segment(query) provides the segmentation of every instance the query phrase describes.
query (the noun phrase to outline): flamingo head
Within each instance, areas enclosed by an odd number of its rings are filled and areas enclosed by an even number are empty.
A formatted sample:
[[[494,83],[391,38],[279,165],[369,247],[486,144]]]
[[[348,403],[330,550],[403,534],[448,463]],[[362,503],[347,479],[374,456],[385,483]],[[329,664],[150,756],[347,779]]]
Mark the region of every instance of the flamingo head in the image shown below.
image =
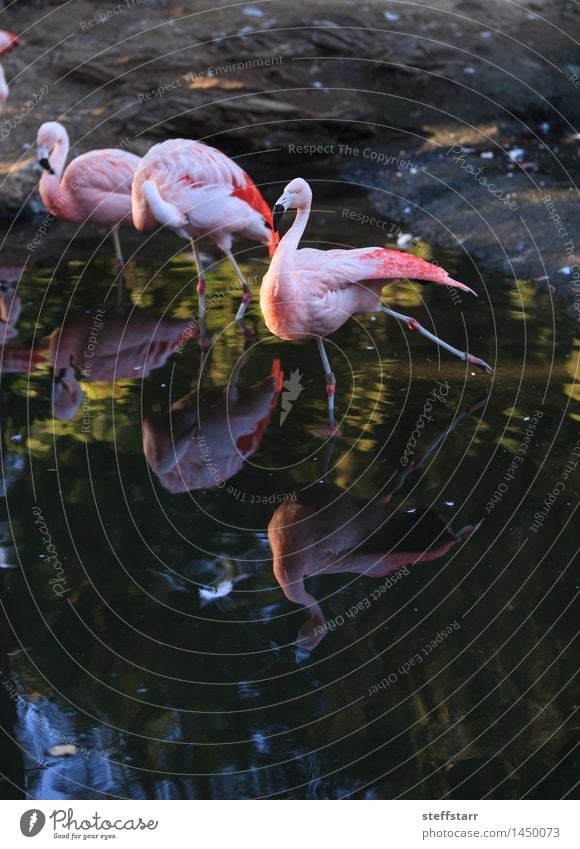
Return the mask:
[[[289,209],[305,209],[309,208],[312,200],[312,192],[308,183],[303,178],[296,178],[286,185],[283,193],[276,202],[273,208],[273,226],[274,232],[278,232],[279,223],[283,213]]]
[[[0,56],[3,56],[15,47],[21,44],[21,40],[17,36],[12,33],[8,31],[0,30]]]
[[[53,150],[58,143],[62,143],[65,140],[66,132],[63,127],[57,122],[46,122],[41,125],[38,131],[36,140],[37,150],[37,159],[42,168],[51,174],[55,173],[50,164],[50,157]]]

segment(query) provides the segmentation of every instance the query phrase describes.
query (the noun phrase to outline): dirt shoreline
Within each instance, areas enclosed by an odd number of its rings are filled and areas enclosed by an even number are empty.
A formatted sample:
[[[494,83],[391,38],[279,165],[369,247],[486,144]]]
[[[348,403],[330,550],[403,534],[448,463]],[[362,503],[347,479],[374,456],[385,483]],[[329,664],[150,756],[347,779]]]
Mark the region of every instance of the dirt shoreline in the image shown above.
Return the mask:
[[[516,6],[503,0],[442,0],[408,5],[392,2],[311,2],[292,6],[275,0],[232,7],[222,1],[209,13],[201,2],[178,3],[167,0],[56,3],[18,2],[3,13],[1,26],[21,34],[24,45],[2,60],[11,85],[11,96],[0,118],[0,221],[7,226],[43,212],[36,190],[38,175],[33,145],[37,127],[44,121],[62,118],[72,139],[72,156],[92,148],[122,144],[141,155],[157,140],[172,136],[203,138],[237,157],[270,196],[300,168],[304,178],[342,180],[368,187],[370,208],[382,218],[399,222],[403,229],[435,245],[464,248],[486,266],[512,277],[525,277],[570,299],[575,316],[580,306],[580,270],[574,275],[580,219],[576,182],[580,158],[576,129],[580,112],[580,53],[574,41],[580,30],[574,3],[529,0]],[[17,261],[19,248],[6,240],[1,261]],[[311,145],[327,149],[306,156],[295,149]]]

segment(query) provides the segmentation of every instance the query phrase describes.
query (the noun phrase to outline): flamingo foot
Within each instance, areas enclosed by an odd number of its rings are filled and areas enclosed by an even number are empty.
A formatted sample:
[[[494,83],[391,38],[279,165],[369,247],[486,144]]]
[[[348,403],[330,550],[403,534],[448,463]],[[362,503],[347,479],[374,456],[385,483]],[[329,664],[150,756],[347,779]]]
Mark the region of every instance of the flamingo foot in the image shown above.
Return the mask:
[[[488,374],[492,374],[493,370],[491,366],[482,359],[468,354],[466,357],[469,364],[473,365],[481,369]]]

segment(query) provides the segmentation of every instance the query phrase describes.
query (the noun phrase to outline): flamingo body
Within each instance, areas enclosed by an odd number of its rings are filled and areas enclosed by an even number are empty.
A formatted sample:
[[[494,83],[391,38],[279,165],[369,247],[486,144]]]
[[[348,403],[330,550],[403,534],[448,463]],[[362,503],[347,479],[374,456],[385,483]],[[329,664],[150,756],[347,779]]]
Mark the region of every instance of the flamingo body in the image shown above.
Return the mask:
[[[260,303],[267,327],[274,334],[285,340],[297,340],[328,335],[337,330],[354,314],[380,311],[382,306],[381,297],[382,288],[391,280],[403,278],[426,280],[449,286],[465,289],[464,285],[455,281],[441,268],[411,255],[378,247],[348,250],[334,250],[300,249],[293,254],[291,266],[273,261],[263,280],[260,296]],[[283,242],[279,249],[284,250]]]
[[[46,162],[49,167],[41,178],[39,188],[41,198],[45,206],[53,215],[69,222],[80,223],[88,221],[111,228],[131,224],[131,184],[140,160],[137,156],[127,151],[116,149],[99,149],[82,154],[76,158],[64,169],[69,149],[69,139],[65,129],[57,122],[49,122],[42,125],[38,131],[37,144],[41,163]]]
[[[236,163],[220,151],[197,140],[172,139],[152,147],[143,159],[137,171],[133,185],[133,218],[136,229],[149,230],[158,223],[168,226],[184,238],[209,237],[225,253],[230,251],[234,234],[269,245],[274,243],[271,212],[260,192],[251,179]]]

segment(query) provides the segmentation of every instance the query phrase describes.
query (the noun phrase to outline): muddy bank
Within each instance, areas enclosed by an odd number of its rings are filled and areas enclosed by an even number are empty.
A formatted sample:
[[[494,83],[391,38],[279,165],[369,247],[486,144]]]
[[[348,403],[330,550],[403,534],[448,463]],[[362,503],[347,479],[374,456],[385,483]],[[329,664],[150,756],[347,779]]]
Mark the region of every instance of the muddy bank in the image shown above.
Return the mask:
[[[262,183],[269,199],[300,167],[305,178],[355,181],[371,188],[370,207],[380,216],[433,243],[454,246],[459,243],[483,263],[513,276],[533,277],[570,297],[576,246],[565,244],[579,232],[575,182],[578,160],[576,129],[580,108],[580,56],[574,40],[580,34],[575,3],[528,0],[517,5],[498,0],[439,0],[430,3],[366,2],[255,2],[232,8],[224,1],[208,12],[199,0],[187,3],[147,0],[59,3],[37,1],[12,4],[2,16],[1,26],[19,32],[25,44],[2,62],[11,84],[11,96],[1,117],[0,214],[6,223],[43,212],[35,189],[38,177],[32,145],[41,121],[63,119],[71,137],[73,155],[95,147],[121,145],[142,155],[152,143],[170,136],[203,138],[236,157]],[[303,147],[317,144],[323,148],[304,157]]]

